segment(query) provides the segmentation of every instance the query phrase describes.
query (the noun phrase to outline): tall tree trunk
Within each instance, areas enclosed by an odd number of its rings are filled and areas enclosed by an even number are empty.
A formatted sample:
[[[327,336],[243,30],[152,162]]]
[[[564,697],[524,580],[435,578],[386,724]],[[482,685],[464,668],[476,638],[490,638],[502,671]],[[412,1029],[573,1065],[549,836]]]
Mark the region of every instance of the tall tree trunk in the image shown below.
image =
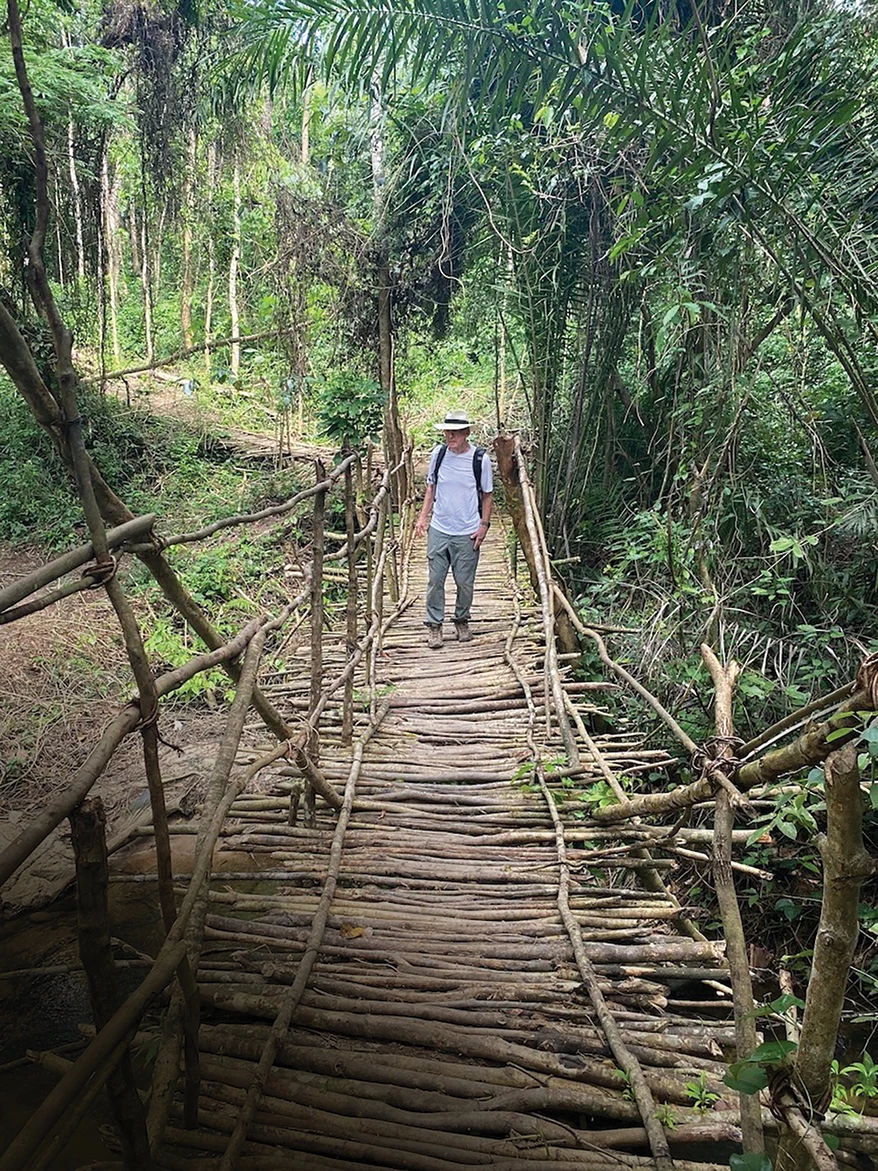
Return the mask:
[[[196,153],[197,137],[193,126],[190,130],[187,154],[187,163],[183,194],[182,259],[180,299],[180,311],[182,344],[185,349],[193,348],[192,317],[193,271],[192,260],[193,226],[195,219],[195,208],[194,204]]]
[[[140,226],[140,257],[141,261],[140,272],[143,303],[146,356],[148,362],[152,363],[155,359],[152,314],[152,293],[147,230],[147,214],[144,208]]]
[[[63,251],[61,228],[61,188],[56,173],[55,182],[55,239],[57,263],[57,276],[59,284],[63,289],[65,285],[65,275]]]
[[[132,203],[128,210],[127,221],[131,254],[132,271],[140,280],[142,278],[140,255],[139,230],[137,214],[135,207]]]
[[[103,213],[103,194],[101,189],[99,193],[99,212],[96,225],[97,287],[98,332],[98,350],[101,370],[105,371],[107,366],[106,357],[108,305],[107,282],[108,258],[105,219]]]
[[[153,305],[160,296],[162,257],[162,245],[168,210],[168,203],[167,198],[163,205],[159,220],[158,229],[154,240],[153,263],[151,277],[151,284],[152,301]]]
[[[110,180],[108,158],[105,150],[103,155],[101,172],[102,216],[106,253],[106,271],[108,290],[109,313],[114,361],[117,368],[121,363],[121,349],[119,339],[118,320],[119,284],[121,265],[119,241],[118,184],[117,178]]]
[[[384,161],[383,110],[378,79],[373,81],[371,115],[370,144],[373,190],[373,222],[377,256],[376,262],[379,381],[385,397],[384,424],[384,439],[385,457],[388,467],[396,467],[402,458],[403,442],[399,419],[394,373],[392,305],[392,283],[385,230],[385,207],[384,192],[386,179]],[[400,503],[408,494],[402,467],[394,478],[393,493],[396,503]]]
[[[68,160],[75,228],[77,255],[77,271],[80,282],[84,281],[86,273],[81,191],[78,176],[75,157],[75,137],[72,116],[69,115],[67,129]]]
[[[205,347],[204,351],[205,371],[207,382],[211,380],[211,351],[210,347],[211,339],[215,276],[215,249],[213,232],[208,229],[207,236],[208,260],[208,278],[205,299],[204,341]],[[215,182],[216,164],[216,146],[211,142],[208,146],[207,169],[207,206],[210,211],[212,206]]]
[[[241,187],[240,164],[236,153],[234,162],[233,177],[233,230],[232,249],[229,267],[229,300],[231,336],[236,339],[239,335],[239,310],[237,281],[241,252]],[[231,344],[230,366],[233,377],[237,378],[240,368],[240,344],[236,341]]]

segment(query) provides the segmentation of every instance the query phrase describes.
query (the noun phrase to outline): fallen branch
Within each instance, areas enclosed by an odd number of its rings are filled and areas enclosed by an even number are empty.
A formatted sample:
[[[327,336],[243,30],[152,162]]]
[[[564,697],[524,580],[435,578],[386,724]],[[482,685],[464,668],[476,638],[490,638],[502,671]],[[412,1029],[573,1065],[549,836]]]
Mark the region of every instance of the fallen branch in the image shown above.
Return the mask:
[[[288,334],[291,329],[275,329],[254,334],[230,337],[203,342],[198,345],[181,349],[164,358],[145,365],[105,372],[81,379],[83,383],[105,382],[130,375],[148,372],[176,362],[191,356],[235,344],[246,344]]]
[[[872,696],[868,690],[860,689],[849,697],[848,710],[837,713],[834,717],[802,735],[790,745],[770,752],[758,760],[739,766],[735,778],[738,789],[745,790],[770,783],[789,773],[821,764],[833,750],[841,746],[843,739],[827,740],[830,733],[840,730],[850,732],[850,739],[858,733],[849,725],[855,711],[869,708]],[[711,777],[702,777],[697,781],[669,792],[646,794],[633,798],[627,806],[610,806],[593,812],[593,818],[602,823],[614,823],[636,816],[662,814],[678,811],[710,798],[713,791]]]

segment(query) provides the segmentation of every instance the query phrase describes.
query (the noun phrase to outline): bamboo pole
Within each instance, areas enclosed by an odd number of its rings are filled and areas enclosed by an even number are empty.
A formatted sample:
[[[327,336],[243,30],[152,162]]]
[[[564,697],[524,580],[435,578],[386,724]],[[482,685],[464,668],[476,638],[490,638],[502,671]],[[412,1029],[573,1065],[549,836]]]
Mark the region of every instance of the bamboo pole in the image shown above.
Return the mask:
[[[756,1049],[757,1043],[756,1023],[753,1014],[754,1002],[746,942],[731,866],[732,834],[734,815],[730,794],[719,786],[715,795],[715,825],[712,851],[714,884],[723,924],[733,995],[737,1058],[742,1060]],[[732,710],[735,683],[739,673],[738,664],[732,661],[722,666],[710,646],[702,644],[701,655],[714,683],[715,701],[716,755],[719,760],[734,761]],[[765,1150],[758,1098],[741,1094],[739,1098],[744,1152],[759,1153]]]
[[[538,579],[545,638],[545,672],[548,688],[546,700],[547,726],[548,731],[549,693],[551,693],[563,743],[571,765],[575,766],[579,764],[578,750],[568,722],[558,668],[554,638],[554,628],[551,593],[546,571],[546,557],[544,545],[540,540],[532,487],[528,478],[526,464],[517,435],[515,441],[515,454],[522,487],[522,498],[527,526],[535,556],[535,567]]]
[[[657,1171],[673,1171],[674,1164],[665,1134],[656,1116],[656,1103],[644,1076],[642,1066],[626,1043],[600,989],[594,967],[586,954],[579,925],[570,909],[568,898],[570,881],[563,827],[554,799],[538,767],[537,778],[544,798],[548,806],[555,830],[559,872],[557,905],[572,945],[580,975],[617,1065],[625,1074],[645,1127]]]

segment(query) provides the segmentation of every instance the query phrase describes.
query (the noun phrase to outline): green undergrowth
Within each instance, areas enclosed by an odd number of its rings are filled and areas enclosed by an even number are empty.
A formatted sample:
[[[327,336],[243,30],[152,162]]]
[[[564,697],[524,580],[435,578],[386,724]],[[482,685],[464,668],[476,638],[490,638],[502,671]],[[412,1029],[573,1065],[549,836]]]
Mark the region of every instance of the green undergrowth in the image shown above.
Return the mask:
[[[237,461],[218,433],[127,405],[93,391],[81,396],[86,445],[109,484],[135,513],[157,512],[159,530],[165,535],[189,526],[207,524],[231,513],[257,509],[288,497],[304,485],[306,474],[298,470],[279,472],[252,462]],[[0,537],[12,544],[35,545],[54,552],[84,538],[85,530],[81,509],[72,481],[44,433],[34,421],[26,404],[0,379]]]
[[[277,471],[268,461],[237,460],[221,437],[208,430],[121,404],[116,399],[85,393],[82,408],[88,447],[109,484],[136,514],[157,513],[156,532],[165,537],[200,528],[228,515],[259,510],[286,500],[313,481],[313,472],[303,464]],[[171,546],[165,554],[183,584],[222,636],[232,636],[256,614],[277,611],[301,590],[301,579],[295,576],[296,547],[310,541],[310,500],[276,522],[226,528],[203,542]],[[50,557],[88,539],[81,509],[70,477],[22,401],[6,384],[0,384],[0,537],[13,551],[17,546]],[[152,666],[158,672],[178,667],[205,648],[165,599],[144,566],[134,558],[125,560],[122,579],[136,611]],[[206,702],[212,706],[230,694],[226,673],[216,668],[185,683],[170,702]],[[344,527],[341,501],[332,496],[327,515],[327,527]],[[101,646],[87,644],[83,653],[96,670],[102,661]],[[115,666],[123,690],[132,684],[122,663]],[[283,669],[283,660],[274,656],[265,663],[269,670]],[[51,639],[54,607],[47,614],[46,639]]]

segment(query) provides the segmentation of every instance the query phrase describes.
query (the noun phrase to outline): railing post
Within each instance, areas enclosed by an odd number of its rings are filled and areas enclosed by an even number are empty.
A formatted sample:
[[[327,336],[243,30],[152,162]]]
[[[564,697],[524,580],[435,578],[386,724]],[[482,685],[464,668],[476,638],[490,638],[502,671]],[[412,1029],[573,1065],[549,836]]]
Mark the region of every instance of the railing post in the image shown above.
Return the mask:
[[[347,467],[345,474],[345,514],[348,580],[347,588],[346,625],[346,655],[348,659],[355,653],[357,642],[358,579],[356,564],[355,533],[355,502],[352,467]],[[353,696],[354,682],[352,673],[345,683],[343,702],[341,742],[345,745],[352,743],[353,727]]]
[[[111,952],[107,894],[108,884],[108,860],[106,838],[106,818],[100,798],[90,798],[77,807],[70,819],[76,863],[76,883],[80,957],[86,974],[96,1029],[100,1031],[119,1006],[118,983]],[[126,1049],[108,1082],[108,1091],[126,1168],[136,1171],[151,1171],[152,1166],[143,1108],[134,1079],[129,1053]]]
[[[323,669],[322,646],[322,634],[324,617],[323,594],[323,575],[326,489],[321,489],[315,496],[313,516],[311,596],[311,659],[309,712],[313,712],[320,699]],[[326,479],[324,464],[318,459],[315,463],[317,483]],[[318,744],[311,744],[308,752],[316,762],[319,750]]]

